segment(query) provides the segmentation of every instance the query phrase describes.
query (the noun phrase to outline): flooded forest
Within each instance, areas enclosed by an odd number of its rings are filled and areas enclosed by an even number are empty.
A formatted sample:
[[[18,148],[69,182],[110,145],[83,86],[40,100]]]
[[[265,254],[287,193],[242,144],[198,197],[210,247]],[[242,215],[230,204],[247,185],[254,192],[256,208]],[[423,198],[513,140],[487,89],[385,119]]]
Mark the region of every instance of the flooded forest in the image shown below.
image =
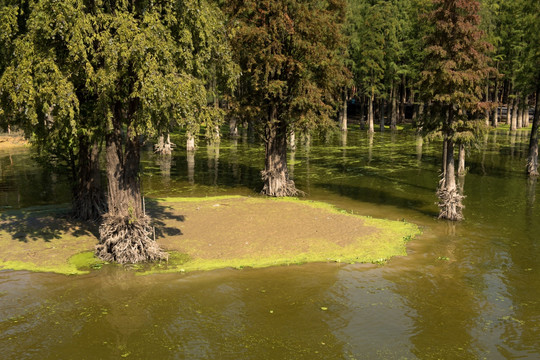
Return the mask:
[[[540,357],[540,187],[538,183],[538,130],[540,118],[540,3],[532,0],[276,0],[254,1],[176,0],[170,1],[0,0],[0,348],[5,359],[532,359]]]

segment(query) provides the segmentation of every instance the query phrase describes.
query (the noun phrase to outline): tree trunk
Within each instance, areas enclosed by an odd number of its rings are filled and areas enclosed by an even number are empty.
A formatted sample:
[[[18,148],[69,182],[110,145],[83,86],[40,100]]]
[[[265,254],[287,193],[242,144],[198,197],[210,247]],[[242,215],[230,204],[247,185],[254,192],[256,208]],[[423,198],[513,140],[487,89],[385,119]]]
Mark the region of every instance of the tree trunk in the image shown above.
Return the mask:
[[[374,93],[373,88],[371,94],[369,98],[368,109],[368,131],[369,133],[373,133],[374,131],[374,113],[373,109],[374,97]]]
[[[530,137],[528,157],[527,166],[527,172],[529,176],[539,176],[538,165],[538,135],[540,116],[540,79],[538,79],[537,85],[535,110],[532,125],[531,133]]]
[[[384,98],[383,100],[381,97],[379,106],[380,120],[380,131],[382,132],[384,131],[385,119],[385,105]]]
[[[72,208],[72,216],[78,220],[89,221],[97,221],[105,212],[107,206],[101,186],[99,156],[100,150],[97,141],[92,144],[83,138],[80,138],[79,142],[78,165],[77,179],[75,179],[75,183],[73,191]]]
[[[490,113],[489,109],[486,109],[485,112],[485,121],[486,127],[489,127],[490,123]],[[489,102],[489,77],[486,85],[485,99],[486,103]]]
[[[269,117],[265,131],[265,170],[261,172],[264,185],[261,193],[268,196],[280,197],[289,196],[295,196],[300,193],[296,188],[294,183],[289,177],[287,165],[287,124],[279,120],[276,107],[273,105],[269,111]]]
[[[188,152],[192,152],[195,151],[195,138],[191,132],[187,130],[186,135],[187,138],[186,143],[186,149]]]
[[[167,258],[167,254],[162,252],[156,242],[151,238],[152,230],[150,218],[146,216],[142,200],[139,175],[140,153],[140,145],[138,137],[129,126],[125,138],[125,144],[122,143],[121,124],[119,117],[123,116],[119,105],[113,120],[113,127],[106,136],[106,148],[108,191],[107,197],[108,203],[108,211],[99,229],[100,242],[96,247],[96,256],[105,261],[122,263],[135,263],[158,260]]]
[[[233,116],[234,117],[231,117],[229,124],[229,136],[232,138],[237,138],[239,135],[238,131],[237,118]]]
[[[404,123],[405,121],[405,112],[406,92],[406,86],[405,77],[403,74],[400,89],[400,94],[399,115],[399,123]]]
[[[512,102],[512,113],[511,126],[511,130],[513,131],[517,129],[518,108],[518,99],[519,98],[515,97]]]
[[[494,89],[492,98],[494,107],[492,115],[492,126],[496,128],[498,125],[498,105],[499,107],[498,100],[498,81],[499,80],[495,79]]]
[[[465,175],[465,145],[463,144],[459,144],[459,148],[458,167],[458,175],[461,176]]]
[[[342,107],[340,111],[340,115],[339,119],[340,123],[340,130],[343,131],[347,131],[347,126],[348,118],[347,113],[348,109],[347,96],[347,92],[345,89],[343,92]]]
[[[519,129],[523,128],[523,124],[524,110],[522,100],[518,109],[517,126],[518,130]]]
[[[173,146],[175,146],[170,140],[170,134],[166,132],[166,136],[165,134],[161,134],[158,139],[158,143],[154,145],[154,152],[159,154],[162,155],[171,155]]]
[[[396,93],[397,93],[396,89],[396,85],[395,80],[392,85],[391,96],[391,118],[390,129],[392,130],[396,130],[397,128],[397,121],[398,113],[397,104]]]
[[[462,200],[463,196],[459,194],[456,184],[454,164],[454,145],[451,139],[445,140],[447,149],[446,154],[446,164],[442,179],[439,183],[439,188],[437,192],[439,199],[439,219],[445,219],[454,221],[463,220],[462,209],[463,209]]]
[[[296,141],[295,132],[292,128],[290,131],[289,138],[289,146],[292,151],[296,151],[296,146],[297,148]]]

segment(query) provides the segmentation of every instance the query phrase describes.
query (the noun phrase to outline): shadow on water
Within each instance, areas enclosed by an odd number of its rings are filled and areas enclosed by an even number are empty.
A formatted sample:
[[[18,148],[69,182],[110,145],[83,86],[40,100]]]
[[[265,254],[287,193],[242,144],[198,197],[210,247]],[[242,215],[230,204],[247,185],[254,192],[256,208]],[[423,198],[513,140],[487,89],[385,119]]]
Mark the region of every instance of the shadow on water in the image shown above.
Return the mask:
[[[339,195],[348,197],[354,200],[376,204],[381,204],[393,206],[406,209],[411,209],[430,217],[436,217],[439,213],[427,210],[424,208],[431,206],[433,203],[425,201],[403,197],[390,192],[377,189],[357,186],[325,184],[317,184],[312,186],[323,188]]]

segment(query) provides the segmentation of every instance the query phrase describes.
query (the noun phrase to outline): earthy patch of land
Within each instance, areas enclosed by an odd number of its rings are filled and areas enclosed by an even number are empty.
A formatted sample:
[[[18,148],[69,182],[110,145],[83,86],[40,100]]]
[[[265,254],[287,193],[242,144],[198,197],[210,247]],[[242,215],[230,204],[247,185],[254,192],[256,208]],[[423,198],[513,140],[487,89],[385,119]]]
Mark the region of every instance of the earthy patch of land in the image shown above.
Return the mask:
[[[332,261],[347,262],[378,262],[397,255],[406,255],[405,242],[419,232],[414,224],[362,217],[342,212],[326,204],[308,201],[242,197],[218,197],[214,198],[175,198],[147,200],[147,210],[155,221],[156,239],[165,250],[171,252],[170,261],[145,269],[151,271],[182,271],[205,270],[229,267],[258,267],[308,262]],[[0,267],[6,268],[67,273],[78,273],[99,262],[90,255],[97,241],[96,234],[97,226],[72,222],[62,215],[67,210],[50,207],[42,207],[18,211],[0,212]]]

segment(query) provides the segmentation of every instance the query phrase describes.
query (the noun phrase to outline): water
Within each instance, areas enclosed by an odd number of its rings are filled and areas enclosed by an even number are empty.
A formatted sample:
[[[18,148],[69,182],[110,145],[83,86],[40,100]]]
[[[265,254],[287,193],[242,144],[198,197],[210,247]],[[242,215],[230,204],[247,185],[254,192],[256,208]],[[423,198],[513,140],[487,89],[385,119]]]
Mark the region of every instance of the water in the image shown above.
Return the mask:
[[[419,224],[425,232],[409,244],[407,257],[394,258],[384,266],[368,265],[313,264],[263,269],[223,270],[204,273],[135,276],[132,272],[108,267],[77,278],[53,274],[0,271],[0,348],[5,359],[471,359],[540,359],[540,187],[524,176],[528,134],[492,133],[468,153],[468,175],[459,181],[465,192],[465,221],[456,225],[436,220],[435,190],[438,176],[440,143],[423,143],[412,134],[367,134],[353,129],[345,139],[338,133],[309,139],[298,137],[298,149],[289,155],[291,171],[298,187],[307,192],[307,199],[326,201],[354,213],[392,219],[403,219]],[[203,143],[193,157],[178,148],[172,157],[159,158],[148,151],[143,158],[143,188],[147,197],[253,194],[261,188],[259,172],[263,165],[263,148],[241,137],[238,141],[222,140],[220,148]],[[14,154],[0,153],[0,206],[4,208],[68,202],[63,177],[41,171],[31,161],[27,151]]]

